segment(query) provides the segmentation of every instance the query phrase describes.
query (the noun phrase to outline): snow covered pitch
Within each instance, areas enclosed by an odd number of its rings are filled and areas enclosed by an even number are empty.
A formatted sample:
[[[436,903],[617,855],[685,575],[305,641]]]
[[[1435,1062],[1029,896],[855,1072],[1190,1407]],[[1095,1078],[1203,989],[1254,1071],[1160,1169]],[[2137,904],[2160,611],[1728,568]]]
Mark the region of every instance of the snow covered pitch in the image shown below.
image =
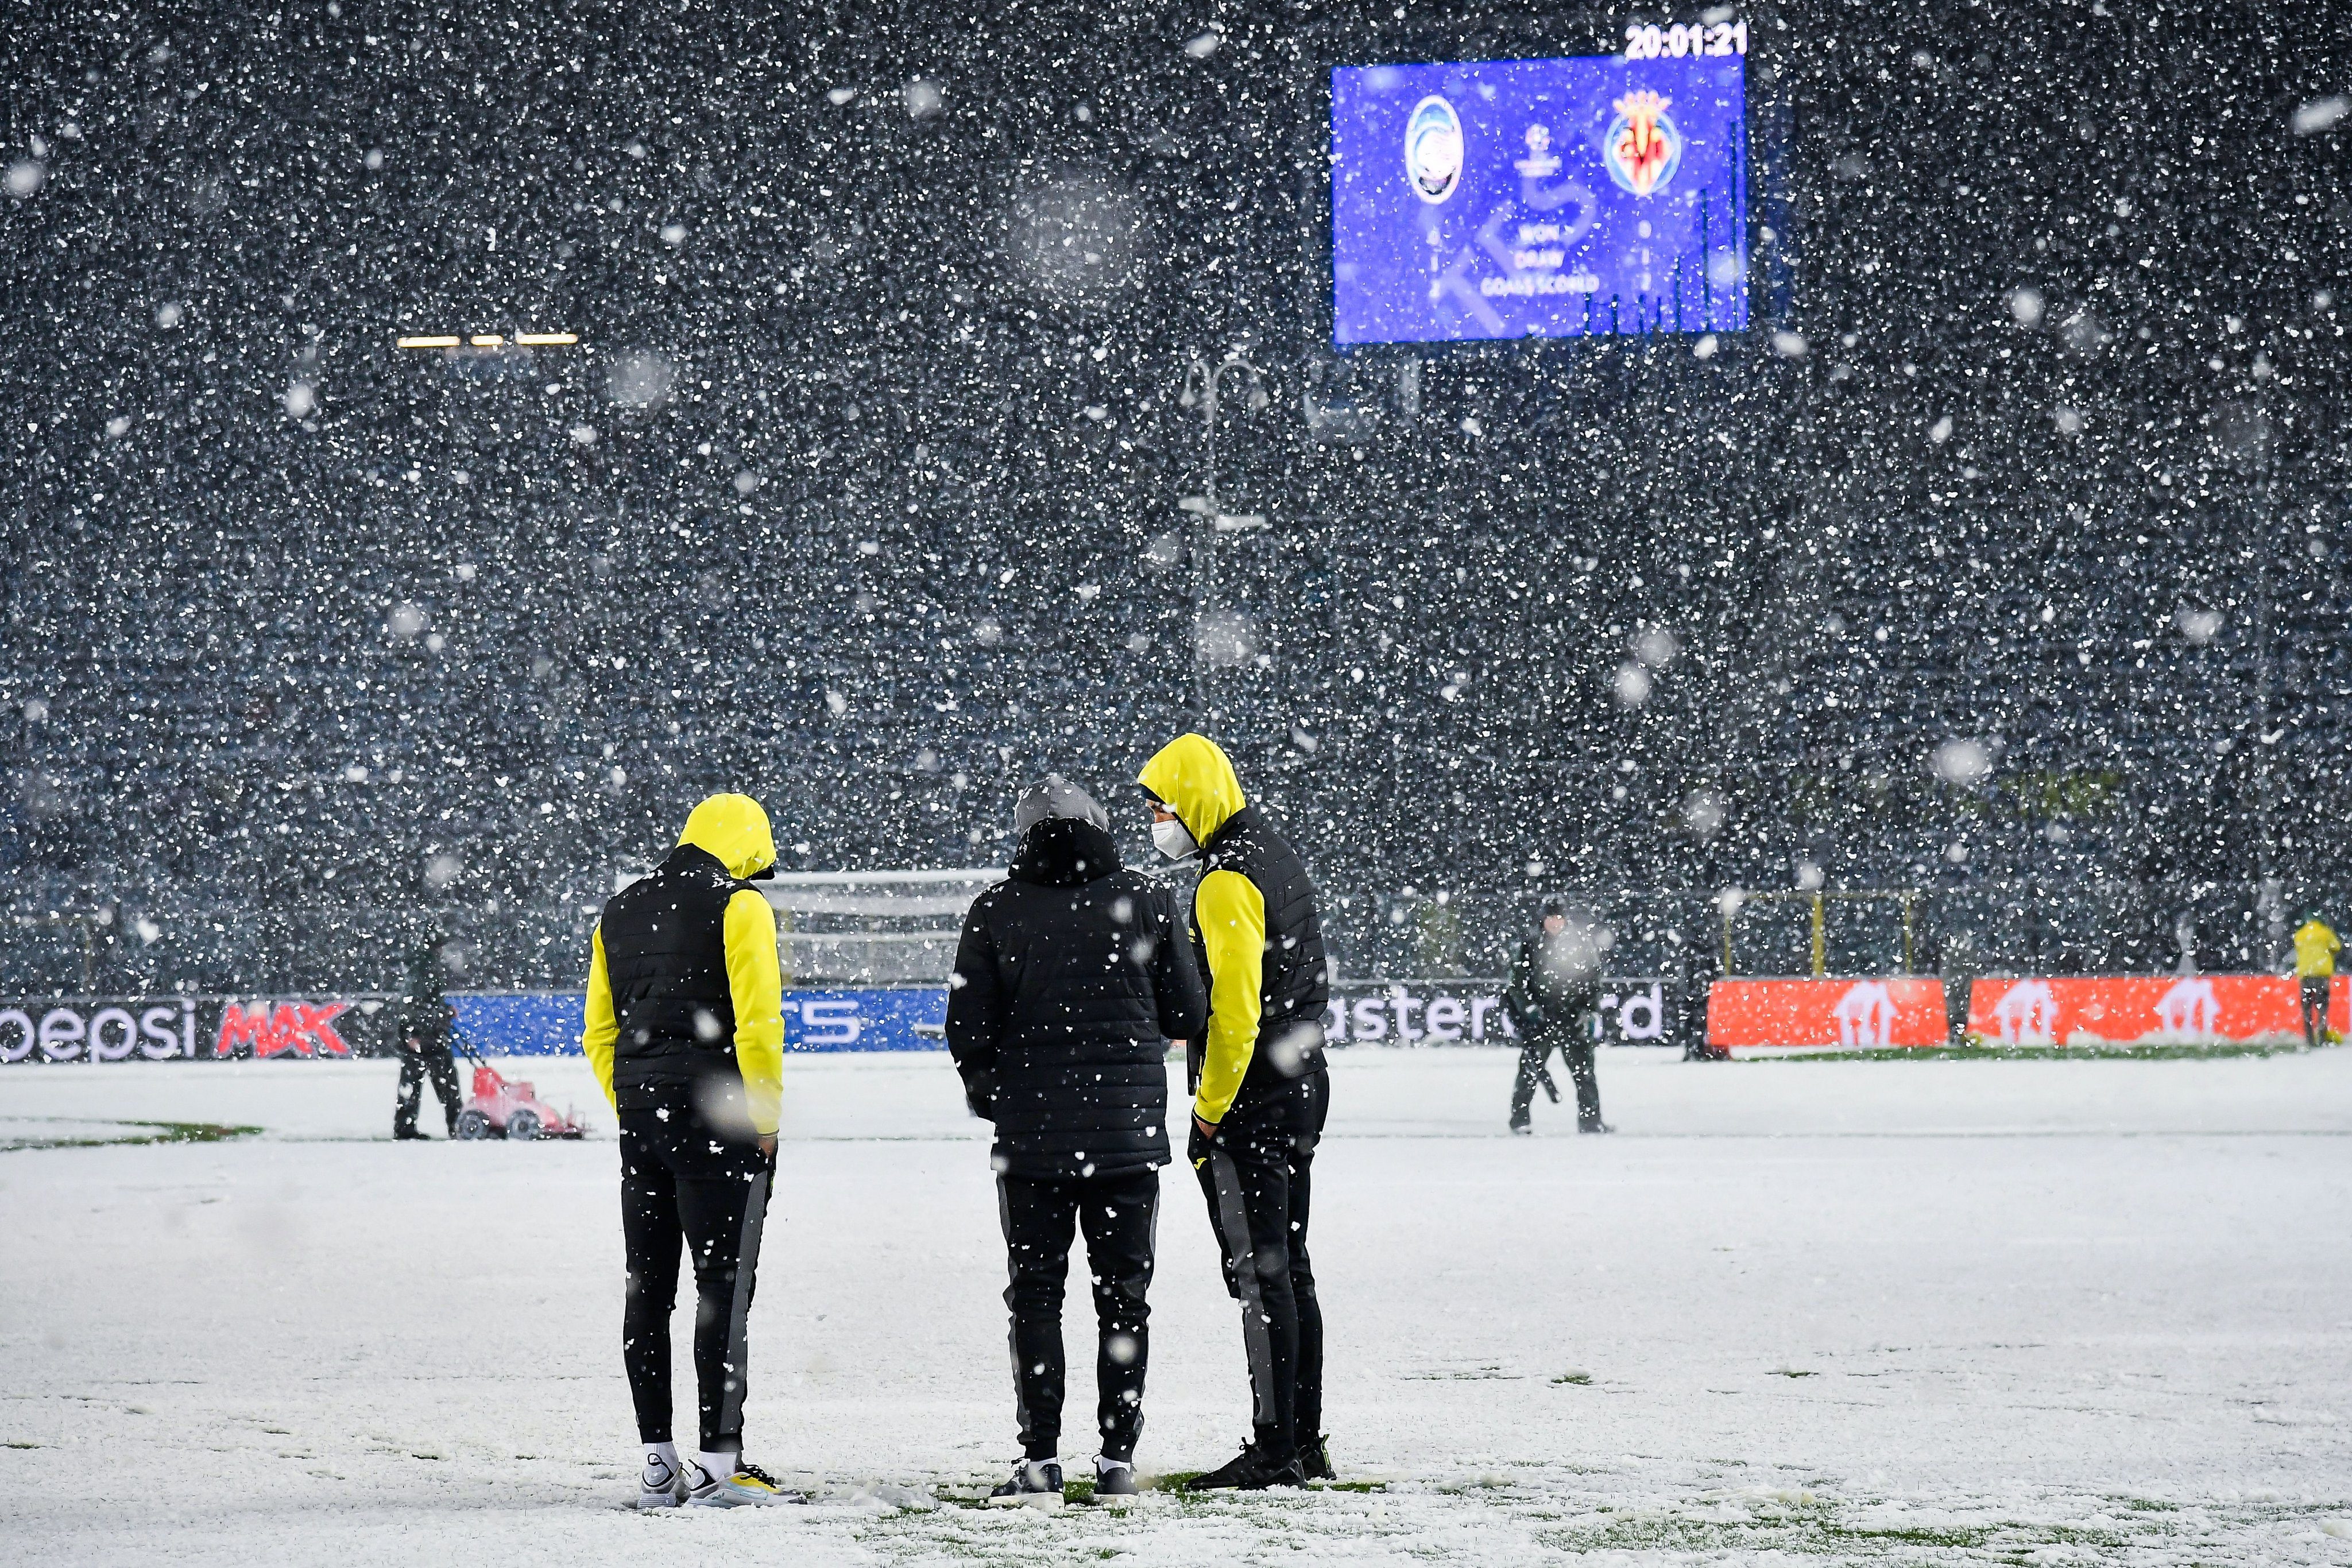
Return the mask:
[[[0,1078],[0,1144],[109,1133],[114,1117],[260,1124],[262,1136],[229,1143],[30,1148],[0,1154],[0,1562],[265,1564],[1018,1563],[1689,1562],[2352,1563],[2352,1051],[2210,1061],[1689,1064],[1612,1050],[1601,1065],[1613,1138],[1582,1138],[1540,1101],[1535,1139],[1504,1135],[1510,1055],[1459,1051],[1342,1053],[1317,1184],[1314,1247],[1329,1328],[1329,1432],[1348,1489],[1210,1500],[1151,1494],[1126,1512],[970,1508],[1013,1452],[1000,1245],[981,1128],[965,1118],[945,1056],[790,1060],[784,1144],[755,1316],[751,1457],[818,1494],[805,1510],[635,1515],[629,1409],[616,1347],[621,1274],[610,1116],[584,1145],[392,1145],[392,1063],[13,1068]],[[1246,1430],[1243,1351],[1189,1171],[1166,1182],[1144,1469],[1165,1474],[1221,1462]],[[577,1061],[523,1066],[551,1099],[595,1103]],[[1064,1457],[1084,1474],[1091,1396],[1079,1395]]]

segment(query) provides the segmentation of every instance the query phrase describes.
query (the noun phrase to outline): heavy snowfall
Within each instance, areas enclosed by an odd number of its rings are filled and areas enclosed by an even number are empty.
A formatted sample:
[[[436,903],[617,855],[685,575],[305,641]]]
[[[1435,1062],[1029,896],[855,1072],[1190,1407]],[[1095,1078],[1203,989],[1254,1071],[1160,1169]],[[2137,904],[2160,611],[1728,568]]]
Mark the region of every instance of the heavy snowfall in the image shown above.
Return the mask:
[[[1013,788],[1048,768],[1103,787],[1185,727],[1216,732],[1301,841],[1349,973],[1494,973],[1541,892],[1569,884],[1612,909],[1628,972],[1708,974],[1721,889],[1906,885],[1925,892],[1918,965],[1939,973],[2266,967],[2284,931],[2347,875],[2331,815],[2342,745],[2346,57],[2299,5],[1791,5],[1748,24],[1753,194],[1748,330],[1594,336],[1514,351],[1333,347],[1328,318],[1325,67],[1622,49],[1626,22],[1477,5],[1011,5],[953,17],[851,8],[317,3],[218,8],[207,24],[65,6],[11,33],[0,246],[12,306],[0,334],[14,414],[0,424],[1,841],[21,983],[89,990],[383,988],[421,920],[451,937],[474,985],[578,986],[584,939],[616,865],[647,863],[696,798],[744,788],[775,811],[788,867],[1000,864]],[[1834,911],[1832,968],[1888,964],[1892,922]],[[1806,951],[1799,927],[1760,932],[1752,972],[1795,972]],[[432,335],[497,336],[498,349],[398,350]],[[1191,498],[1268,526],[1220,534]]]
[[[2345,310],[2352,302],[2352,41],[2327,8],[2277,0],[1814,0],[1586,11],[1500,0],[1003,0],[963,8],[803,0],[226,0],[199,7],[21,5],[0,34],[0,1563],[2352,1563],[2352,1074],[2333,930],[2352,920]],[[1335,1482],[1066,1509],[983,1507],[1017,1448],[990,1137],[936,1037],[958,920],[1015,852],[1015,795],[1050,771],[1098,796],[1120,855],[1177,889],[1138,769],[1186,731],[1210,735],[1311,879],[1338,1025],[1315,1197]],[[621,1341],[618,1120],[580,1049],[600,921],[719,793],[756,798],[772,829],[783,1087],[742,1454],[810,1496],[805,1509],[643,1511]],[[1162,1199],[1141,1475],[1169,1481],[1221,1463],[1251,1428],[1237,1313],[1181,1152]],[[1515,1138],[1504,973],[1555,901],[1591,961],[1590,1031],[1612,1136],[1544,1099]],[[572,1140],[391,1140],[400,1029],[448,991],[458,1040],[587,1121]],[[1835,1046],[1829,1060],[1691,1061],[1754,980],[1750,1047]],[[1368,191],[1400,293],[1374,311],[1348,204]],[[1087,1406],[1085,1290],[1068,1303],[1074,1412]],[[1772,1037],[1779,998],[1801,994],[1819,1038]],[[1189,1084],[1176,1054],[1167,1120],[1181,1152]]]

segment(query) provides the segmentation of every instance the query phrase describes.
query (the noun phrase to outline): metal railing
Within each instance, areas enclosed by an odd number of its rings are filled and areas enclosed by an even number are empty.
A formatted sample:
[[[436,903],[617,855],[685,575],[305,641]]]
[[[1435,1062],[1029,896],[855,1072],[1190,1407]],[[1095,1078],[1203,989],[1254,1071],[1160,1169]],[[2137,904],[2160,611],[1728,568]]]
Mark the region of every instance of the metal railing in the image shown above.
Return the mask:
[[[1899,973],[1909,976],[1915,967],[1915,914],[1921,894],[1916,890],[1814,890],[1790,892],[1748,892],[1730,889],[1717,896],[1722,921],[1721,972],[1726,975],[1738,974],[1735,955],[1735,928],[1742,913],[1751,904],[1801,904],[1809,913],[1811,975],[1817,978],[1827,976],[1827,912],[1832,903],[1894,902],[1899,906],[1901,924]]]

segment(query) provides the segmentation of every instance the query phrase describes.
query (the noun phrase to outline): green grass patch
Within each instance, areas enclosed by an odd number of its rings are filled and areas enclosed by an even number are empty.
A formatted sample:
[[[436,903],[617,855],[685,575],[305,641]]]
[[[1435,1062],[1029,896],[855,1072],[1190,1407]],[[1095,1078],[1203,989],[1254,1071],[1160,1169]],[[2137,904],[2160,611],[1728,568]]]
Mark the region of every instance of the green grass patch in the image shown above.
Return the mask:
[[[1569,1371],[1555,1376],[1550,1381],[1555,1385],[1587,1386],[1591,1385],[1594,1380],[1590,1373],[1580,1371]]]
[[[1767,1552],[1846,1560],[1858,1550],[1874,1560],[1884,1552],[1922,1548],[2004,1552],[2024,1560],[2027,1554],[2057,1545],[2114,1550],[2129,1543],[2117,1532],[2059,1525],[2008,1523],[1990,1525],[1871,1525],[1844,1523],[1827,1502],[1735,1520],[1646,1511],[1609,1520],[1596,1527],[1545,1531],[1547,1540],[1572,1551],[1670,1551],[1706,1554]]]
[[[1856,1527],[1829,1521],[1819,1526],[1821,1533],[1832,1539],[1861,1542],[1885,1542],[1970,1549],[1984,1546],[1992,1537],[1993,1531],[1988,1528],[1966,1527]]]
[[[259,1134],[265,1130],[261,1126],[206,1123],[99,1118],[10,1118],[14,1121],[67,1120],[79,1123],[100,1121],[126,1130],[118,1135],[46,1138],[37,1135],[21,1136],[0,1144],[0,1152],[43,1149],[176,1144],[209,1144]]]

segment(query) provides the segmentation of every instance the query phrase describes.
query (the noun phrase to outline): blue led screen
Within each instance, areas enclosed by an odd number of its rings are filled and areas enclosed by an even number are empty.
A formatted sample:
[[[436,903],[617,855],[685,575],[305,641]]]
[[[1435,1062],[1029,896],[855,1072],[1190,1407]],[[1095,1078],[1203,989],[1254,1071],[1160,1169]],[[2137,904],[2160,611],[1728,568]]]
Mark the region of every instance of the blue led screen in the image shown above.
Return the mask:
[[[1618,56],[1335,68],[1331,75],[1331,171],[1334,341],[1341,346],[1744,329],[1748,321],[1744,57],[1696,55],[1639,59]]]

